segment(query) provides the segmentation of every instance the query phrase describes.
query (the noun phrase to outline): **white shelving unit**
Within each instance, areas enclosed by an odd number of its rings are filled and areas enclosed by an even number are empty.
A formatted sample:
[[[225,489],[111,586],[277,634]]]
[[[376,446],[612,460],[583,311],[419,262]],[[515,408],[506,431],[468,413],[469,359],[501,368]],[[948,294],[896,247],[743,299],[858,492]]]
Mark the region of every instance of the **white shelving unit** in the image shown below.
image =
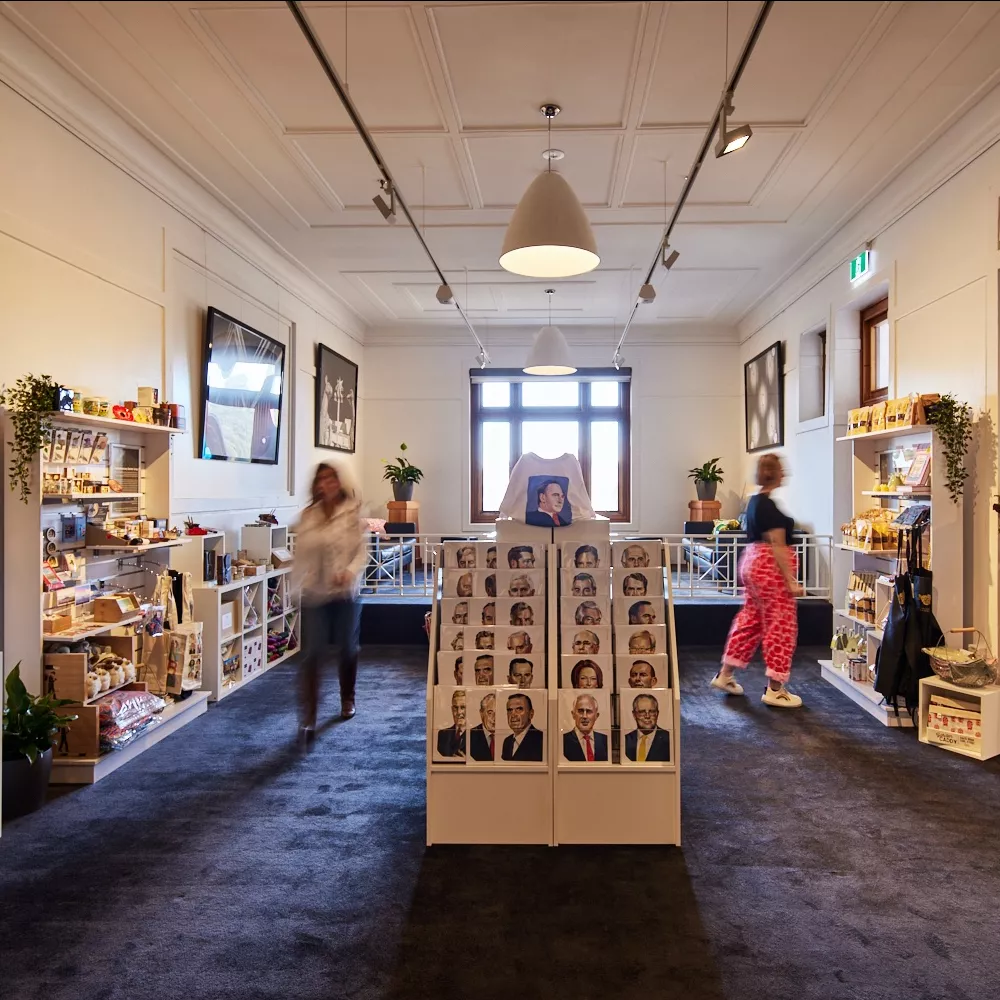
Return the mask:
[[[294,655],[301,645],[300,612],[298,597],[292,590],[290,566],[274,568],[221,585],[213,582],[196,583],[193,589],[195,618],[204,622],[203,667],[205,681],[213,701],[218,701]],[[286,526],[248,525],[241,530],[241,548],[253,559],[267,559],[269,568],[275,551],[287,547],[288,531]],[[197,581],[203,576],[204,552],[210,549],[220,555],[225,553],[225,541],[219,534],[192,537],[202,542],[193,546],[187,567]],[[222,628],[223,609],[228,605],[235,605],[234,628],[230,633]],[[278,635],[288,637],[287,647],[277,655],[268,650]]]
[[[169,519],[171,447],[174,435],[184,433],[174,428],[61,412],[50,416],[55,431],[64,431],[68,445],[65,456],[49,461],[41,452],[29,472],[30,495],[27,504],[19,501],[17,494],[8,492],[4,505],[3,577],[18,584],[4,588],[4,646],[7,669],[20,662],[22,678],[30,691],[38,694],[43,688],[43,649],[45,643],[70,643],[113,636],[123,637],[141,618],[136,614],[111,623],[95,622],[89,605],[67,589],[67,596],[73,603],[74,622],[69,629],[45,633],[42,622],[49,598],[43,590],[42,568],[47,549],[74,554],[81,588],[102,580],[129,590],[148,593],[155,572],[161,572],[184,545],[184,539],[136,546],[86,544],[86,538],[64,536],[65,519],[84,519],[88,507],[112,505],[111,513]],[[167,707],[153,727],[122,750],[94,756],[54,756],[52,779],[54,783],[93,783],[202,714],[207,708],[207,693],[197,691]],[[105,484],[113,479],[122,484],[121,492],[43,492],[43,477],[73,479],[69,470],[86,471],[92,481]],[[99,434],[107,435],[107,447],[99,462],[90,461],[96,456],[70,455],[74,440],[95,442]],[[77,711],[81,724],[96,726],[97,704],[81,702]],[[5,442],[14,439],[10,419],[5,413],[0,424]]]
[[[921,679],[918,715],[920,743],[928,743],[977,760],[987,760],[1000,754],[1000,684],[977,688],[960,687],[935,676]],[[929,728],[928,717],[931,697],[939,693],[950,700],[968,705],[970,711],[978,711],[981,717],[980,737],[945,732]]]
[[[837,441],[851,446],[853,510],[856,514],[880,504],[899,510],[911,503],[930,504],[931,519],[923,534],[924,563],[934,570],[933,611],[944,632],[963,625],[963,554],[962,503],[954,504],[943,485],[946,480],[946,465],[938,437],[930,425],[917,425],[863,435],[840,437]],[[872,685],[851,680],[845,670],[829,661],[821,661],[823,677],[868,713],[886,726],[913,727],[906,712],[888,709]],[[844,543],[836,545],[841,561],[834,578],[837,589],[845,595],[851,570],[884,575],[895,571],[896,550],[867,551]],[[916,445],[927,445],[931,454],[929,486],[889,492],[874,490],[876,480],[884,483],[894,471],[904,471]],[[866,622],[843,608],[834,610],[834,625],[846,625],[867,635],[868,659],[872,665],[884,634],[880,624],[890,590],[879,584],[876,594],[876,622]]]

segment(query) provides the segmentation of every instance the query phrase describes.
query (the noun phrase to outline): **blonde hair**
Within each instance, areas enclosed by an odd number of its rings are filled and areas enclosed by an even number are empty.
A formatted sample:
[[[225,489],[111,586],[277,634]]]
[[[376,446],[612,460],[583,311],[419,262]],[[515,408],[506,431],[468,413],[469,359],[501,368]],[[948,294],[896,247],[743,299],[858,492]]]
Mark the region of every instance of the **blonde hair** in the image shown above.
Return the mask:
[[[765,488],[776,487],[782,478],[782,466],[780,457],[775,453],[766,453],[758,459],[756,475],[756,482],[758,486]]]

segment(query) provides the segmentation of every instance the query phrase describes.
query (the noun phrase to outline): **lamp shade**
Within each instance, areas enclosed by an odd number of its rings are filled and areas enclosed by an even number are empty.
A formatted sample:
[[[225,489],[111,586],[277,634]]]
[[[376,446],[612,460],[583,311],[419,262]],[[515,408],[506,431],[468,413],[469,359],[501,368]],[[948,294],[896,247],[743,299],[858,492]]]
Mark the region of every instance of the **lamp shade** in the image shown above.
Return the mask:
[[[569,347],[564,336],[558,327],[549,325],[541,328],[535,339],[533,346],[523,370],[525,374],[549,376],[574,374],[578,369],[571,363]]]
[[[507,271],[529,277],[568,277],[592,271],[600,262],[592,229],[580,203],[569,184],[560,173],[547,171],[538,175],[526,190],[512,216],[505,235],[499,263]]]

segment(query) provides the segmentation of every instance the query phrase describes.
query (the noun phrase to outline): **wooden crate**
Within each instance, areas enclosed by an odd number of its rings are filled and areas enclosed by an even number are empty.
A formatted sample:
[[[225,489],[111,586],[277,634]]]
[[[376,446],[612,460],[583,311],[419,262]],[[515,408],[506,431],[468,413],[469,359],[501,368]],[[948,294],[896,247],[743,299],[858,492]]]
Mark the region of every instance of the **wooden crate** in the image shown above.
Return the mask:
[[[67,709],[68,714],[76,714],[78,718],[54,735],[52,742],[54,757],[92,759],[100,757],[100,709],[96,703],[89,705],[77,705]],[[136,681],[119,690],[132,691],[146,691],[145,682]],[[82,656],[84,654],[69,654]]]
[[[45,691],[59,698],[67,698],[82,704],[86,699],[86,677],[89,661],[87,655],[82,653],[70,653],[68,654],[48,654],[44,657],[45,677]],[[138,668],[138,637],[134,635],[103,635],[92,640],[93,644],[111,648],[116,655],[129,659]]]

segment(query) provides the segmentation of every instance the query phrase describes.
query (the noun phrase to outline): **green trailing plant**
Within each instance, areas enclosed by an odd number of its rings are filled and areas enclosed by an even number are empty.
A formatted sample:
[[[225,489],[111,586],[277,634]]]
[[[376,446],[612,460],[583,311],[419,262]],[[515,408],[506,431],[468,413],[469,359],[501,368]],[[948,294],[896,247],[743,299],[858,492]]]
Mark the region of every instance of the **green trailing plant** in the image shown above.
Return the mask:
[[[383,480],[394,483],[419,483],[423,477],[423,471],[408,461],[405,456],[400,455],[394,463],[382,460],[384,467]],[[406,443],[400,443],[400,451],[404,452],[408,449]]]
[[[57,710],[67,705],[74,704],[72,700],[55,698],[49,695],[38,697],[30,695],[19,675],[20,661],[13,669],[5,681],[6,703],[3,710],[2,753],[3,760],[16,760],[25,757],[32,763],[51,746],[52,737],[61,728],[77,719],[77,715],[63,715]]]
[[[711,483],[723,483],[724,471],[718,465],[720,458],[717,457],[705,463],[700,467],[690,469],[688,473],[688,478],[692,478],[696,483],[700,482]]]
[[[946,464],[946,487],[953,502],[957,503],[962,496],[968,473],[965,462],[972,434],[972,408],[949,393],[942,395],[940,399],[926,406],[926,421],[936,428],[944,453]]]
[[[19,378],[13,387],[5,387],[0,394],[0,402],[8,411],[14,431],[14,439],[9,442],[11,455],[8,473],[11,490],[19,489],[21,502],[27,503],[31,493],[31,475],[32,465],[52,428],[51,413],[58,408],[59,386],[48,375],[36,376],[29,374]]]

